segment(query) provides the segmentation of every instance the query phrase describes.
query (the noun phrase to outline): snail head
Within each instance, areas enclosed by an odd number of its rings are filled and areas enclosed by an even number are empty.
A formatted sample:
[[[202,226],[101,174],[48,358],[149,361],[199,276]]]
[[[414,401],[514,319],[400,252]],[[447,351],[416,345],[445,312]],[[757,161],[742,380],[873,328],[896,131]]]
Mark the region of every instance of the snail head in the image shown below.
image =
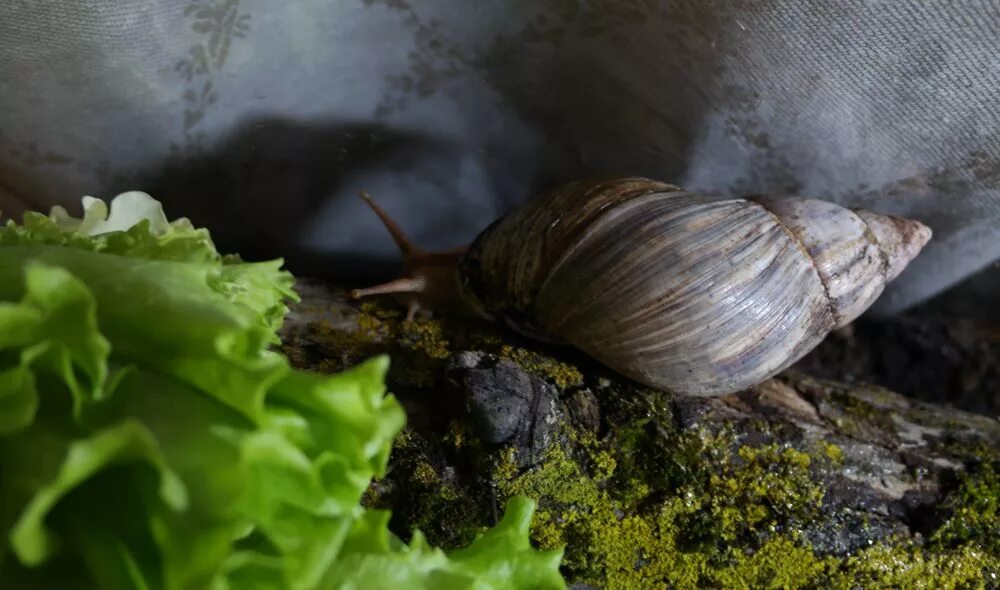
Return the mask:
[[[385,283],[365,288],[351,290],[351,298],[358,299],[368,296],[390,294],[402,299],[408,306],[406,321],[412,321],[419,310],[423,308],[434,308],[443,309],[456,304],[460,299],[457,272],[458,263],[466,248],[465,246],[448,250],[432,252],[417,247],[403,232],[397,223],[376,203],[367,192],[362,192],[361,196],[382,222],[401,252],[403,259],[403,272],[401,276]]]

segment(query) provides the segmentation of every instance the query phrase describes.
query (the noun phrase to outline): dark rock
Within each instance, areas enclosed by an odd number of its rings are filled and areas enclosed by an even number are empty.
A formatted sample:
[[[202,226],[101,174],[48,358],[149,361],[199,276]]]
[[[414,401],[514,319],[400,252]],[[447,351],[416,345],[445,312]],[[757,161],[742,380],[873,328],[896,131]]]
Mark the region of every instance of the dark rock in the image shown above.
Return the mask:
[[[894,535],[907,534],[906,527],[893,519],[853,510],[844,510],[829,513],[830,517],[818,524],[804,529],[803,533],[817,553],[841,556],[848,555],[882,540],[890,538]]]
[[[909,490],[900,500],[890,507],[890,514],[902,522],[912,531],[927,536],[942,524],[944,517],[942,511],[938,509],[942,494],[935,491],[929,491]]]
[[[476,435],[485,442],[496,445],[513,444],[516,450],[516,461],[522,468],[539,462],[553,440],[555,431],[561,423],[563,414],[555,387],[535,375],[529,374],[514,362],[477,352],[463,352],[457,354],[446,370],[447,380],[465,401],[467,415]]]
[[[853,479],[859,475],[852,470],[850,476],[843,473],[835,474],[825,482],[824,505],[832,511],[860,511],[870,514],[890,514],[890,506],[894,502],[893,498],[876,489],[866,481]]]
[[[531,378],[511,362],[498,363],[496,358],[470,352],[457,354],[456,361],[447,369],[448,378],[460,391],[473,427],[479,438],[488,443],[499,444],[507,442],[514,438],[528,421],[535,392]]]

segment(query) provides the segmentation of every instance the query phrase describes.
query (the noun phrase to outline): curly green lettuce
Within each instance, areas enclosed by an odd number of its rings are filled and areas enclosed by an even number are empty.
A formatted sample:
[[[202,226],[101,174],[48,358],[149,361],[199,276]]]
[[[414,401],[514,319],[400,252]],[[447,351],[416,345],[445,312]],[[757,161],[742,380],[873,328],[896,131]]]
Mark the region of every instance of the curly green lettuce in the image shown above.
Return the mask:
[[[428,545],[418,531],[407,545],[388,532],[389,513],[363,509],[360,499],[373,478],[385,473],[392,441],[406,421],[400,404],[384,390],[388,359],[380,356],[334,376],[293,369],[285,357],[272,349],[289,302],[297,300],[291,276],[277,260],[252,264],[217,252],[208,232],[183,219],[168,221],[159,202],[143,192],[122,193],[109,204],[86,196],[82,219],[56,207],[48,216],[29,212],[20,224],[9,221],[0,230],[0,532],[0,579],[3,587],[177,590],[440,588],[444,589],[565,588],[558,569],[562,551],[536,551],[527,540],[534,502],[513,497],[501,522],[466,548],[447,553]]]

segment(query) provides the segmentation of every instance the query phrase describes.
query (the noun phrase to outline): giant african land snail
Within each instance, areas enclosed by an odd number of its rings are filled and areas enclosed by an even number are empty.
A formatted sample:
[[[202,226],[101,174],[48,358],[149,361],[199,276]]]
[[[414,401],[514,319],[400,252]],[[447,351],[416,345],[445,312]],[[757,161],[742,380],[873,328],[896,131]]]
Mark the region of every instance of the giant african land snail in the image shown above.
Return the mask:
[[[643,178],[575,181],[530,199],[486,228],[468,247],[441,253],[426,253],[411,245],[394,223],[366,196],[404,253],[405,277],[376,287],[353,291],[355,297],[381,293],[407,293],[411,319],[418,305],[443,306],[460,301],[483,317],[501,321],[522,334],[544,341],[568,343],[621,374],[646,385],[688,395],[719,395],[744,389],[779,373],[818,345],[830,331],[846,325],[866,310],[930,239],[932,230],[918,222],[802,197],[755,197],[742,199],[692,194],[672,185]]]

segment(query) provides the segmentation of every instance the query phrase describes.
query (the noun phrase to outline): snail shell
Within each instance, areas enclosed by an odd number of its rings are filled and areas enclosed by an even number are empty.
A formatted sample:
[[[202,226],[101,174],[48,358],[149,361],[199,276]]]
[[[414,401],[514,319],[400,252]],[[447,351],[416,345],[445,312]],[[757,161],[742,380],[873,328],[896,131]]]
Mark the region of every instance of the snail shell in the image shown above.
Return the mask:
[[[569,344],[625,376],[652,387],[695,396],[719,395],[744,389],[779,373],[818,345],[830,331],[847,324],[863,313],[931,238],[930,229],[916,221],[849,209],[817,199],[794,197],[733,198],[695,194],[666,183],[643,178],[574,181],[527,201],[482,231],[468,248],[454,254],[459,297],[479,314],[502,322],[521,333],[538,340]],[[422,290],[428,281],[411,267],[412,276],[386,284]],[[376,206],[405,253],[414,249]],[[364,293],[390,292],[392,288],[376,287]]]
[[[654,387],[691,395],[719,395],[743,389],[781,372],[819,344],[831,330],[849,323],[865,311],[929,240],[932,232],[919,222],[848,209],[817,199],[787,197],[729,198],[692,194],[672,185],[641,178],[573,182],[532,199],[494,223],[476,238],[460,262],[459,273],[466,296],[480,309],[528,336],[572,345],[625,376]]]

